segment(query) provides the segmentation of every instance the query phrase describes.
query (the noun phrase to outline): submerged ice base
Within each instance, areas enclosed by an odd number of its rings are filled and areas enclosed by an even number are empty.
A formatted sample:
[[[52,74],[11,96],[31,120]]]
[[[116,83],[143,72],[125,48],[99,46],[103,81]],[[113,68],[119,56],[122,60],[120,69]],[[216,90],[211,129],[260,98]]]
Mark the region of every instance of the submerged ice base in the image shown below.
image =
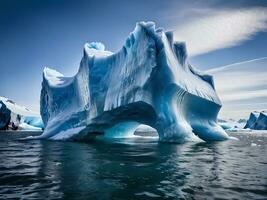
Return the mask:
[[[217,115],[221,107],[221,103],[215,91],[212,76],[196,71],[188,62],[185,44],[180,42],[174,42],[172,32],[165,32],[161,29],[155,29],[154,22],[141,22],[136,25],[135,30],[129,35],[123,48],[117,53],[106,51],[103,44],[99,43],[84,44],[84,55],[81,61],[78,73],[73,77],[64,77],[61,73],[48,68],[44,68],[41,96],[41,115],[46,128],[40,138],[60,139],[69,140],[86,140],[100,135],[106,137],[126,137],[131,136],[140,124],[149,125],[157,130],[160,141],[179,142],[194,140],[198,137],[206,141],[218,141],[227,139],[228,135],[217,123]]]

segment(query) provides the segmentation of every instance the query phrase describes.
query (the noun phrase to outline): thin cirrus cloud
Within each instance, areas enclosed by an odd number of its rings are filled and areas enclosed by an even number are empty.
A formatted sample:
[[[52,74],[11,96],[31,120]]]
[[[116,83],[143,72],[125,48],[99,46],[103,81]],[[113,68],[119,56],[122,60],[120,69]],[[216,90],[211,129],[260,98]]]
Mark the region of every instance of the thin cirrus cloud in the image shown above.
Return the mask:
[[[186,41],[188,50],[190,56],[198,55],[220,49],[234,46],[240,44],[245,41],[251,39],[256,33],[267,30],[267,8],[261,7],[253,7],[255,8],[239,9],[227,9],[219,11],[213,9],[207,10],[207,14],[203,13],[202,15],[197,17],[190,20],[186,23],[180,25],[176,28],[174,32],[174,36],[175,40],[180,41]]]
[[[257,110],[259,111],[267,109],[267,72],[266,68],[267,64],[267,57],[264,57],[256,59],[237,63],[221,67],[219,67],[206,71],[213,75],[216,89],[222,101],[223,105],[221,113],[220,113],[222,117],[229,118],[246,118],[252,110]]]

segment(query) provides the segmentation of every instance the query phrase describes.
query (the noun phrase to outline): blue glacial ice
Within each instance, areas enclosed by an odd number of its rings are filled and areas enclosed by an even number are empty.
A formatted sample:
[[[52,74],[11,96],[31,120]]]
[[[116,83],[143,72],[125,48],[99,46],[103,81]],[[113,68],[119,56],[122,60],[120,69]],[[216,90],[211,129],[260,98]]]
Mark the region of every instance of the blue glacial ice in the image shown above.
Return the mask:
[[[161,28],[156,30],[154,22],[139,22],[132,33],[128,37],[122,49],[116,53],[106,51],[104,45],[96,42],[84,45],[84,54],[77,74],[72,77],[66,77],[55,70],[48,68],[44,68],[40,104],[41,114],[45,127],[43,134],[37,138],[46,138],[60,140],[85,140],[97,137],[131,137],[138,126],[144,124],[157,129],[160,141],[173,142],[182,142],[202,139],[206,141],[218,141],[227,139],[228,135],[217,123],[217,115],[221,107],[221,103],[215,90],[212,76],[202,73],[195,69],[188,63],[185,43],[173,41],[173,32],[166,32]]]

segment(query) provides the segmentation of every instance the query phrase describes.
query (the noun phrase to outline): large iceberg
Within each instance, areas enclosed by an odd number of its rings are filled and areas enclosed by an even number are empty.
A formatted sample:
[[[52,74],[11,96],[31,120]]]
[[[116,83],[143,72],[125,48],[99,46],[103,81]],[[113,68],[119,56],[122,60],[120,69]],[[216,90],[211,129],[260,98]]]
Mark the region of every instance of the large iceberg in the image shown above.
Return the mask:
[[[94,42],[84,46],[84,54],[77,74],[72,77],[64,77],[61,73],[49,68],[44,68],[40,104],[41,114],[45,127],[43,134],[37,138],[73,140],[87,140],[97,136],[110,138],[132,136],[139,125],[144,124],[157,129],[160,141],[179,142],[194,140],[200,138],[206,141],[218,141],[227,139],[228,135],[217,123],[217,115],[221,107],[221,103],[215,91],[213,80],[212,76],[199,72],[188,63],[185,42],[173,42],[173,32],[164,32],[163,28],[155,29],[154,22],[140,22],[129,36],[121,50],[116,53],[106,51],[103,44]]]

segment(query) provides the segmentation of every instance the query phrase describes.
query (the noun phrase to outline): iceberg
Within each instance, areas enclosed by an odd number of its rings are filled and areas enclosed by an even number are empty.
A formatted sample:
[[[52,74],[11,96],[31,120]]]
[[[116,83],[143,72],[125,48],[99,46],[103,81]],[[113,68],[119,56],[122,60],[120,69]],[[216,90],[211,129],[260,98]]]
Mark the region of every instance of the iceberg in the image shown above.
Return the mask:
[[[221,103],[216,93],[212,76],[201,72],[192,67],[188,62],[185,42],[173,42],[173,32],[165,31],[161,28],[156,29],[154,22],[138,22],[132,34],[131,32],[121,50],[115,53],[105,50],[105,46],[101,43],[95,42],[84,45],[83,57],[77,74],[72,77],[66,77],[55,70],[46,67],[43,72],[43,78],[40,102],[40,109],[45,128],[43,134],[34,138],[44,138],[58,140],[86,140],[97,137],[115,138],[120,137],[132,137],[139,124],[147,125],[157,130],[161,142],[182,142],[202,139],[206,141],[221,141],[229,138],[221,126],[217,124],[217,116],[221,107]]]
[[[259,112],[255,111],[251,113],[244,128],[246,129],[247,128],[257,130],[267,130],[267,112],[265,111]]]
[[[234,132],[241,130],[243,130],[244,126],[246,122],[246,120],[244,119],[235,120],[233,119],[218,119],[218,123],[224,130],[231,131],[236,131]]]
[[[0,130],[2,129],[7,130],[5,129],[22,130],[41,130],[45,127],[39,114],[31,111],[25,107],[17,104],[13,101],[9,99],[4,97],[0,97]]]

